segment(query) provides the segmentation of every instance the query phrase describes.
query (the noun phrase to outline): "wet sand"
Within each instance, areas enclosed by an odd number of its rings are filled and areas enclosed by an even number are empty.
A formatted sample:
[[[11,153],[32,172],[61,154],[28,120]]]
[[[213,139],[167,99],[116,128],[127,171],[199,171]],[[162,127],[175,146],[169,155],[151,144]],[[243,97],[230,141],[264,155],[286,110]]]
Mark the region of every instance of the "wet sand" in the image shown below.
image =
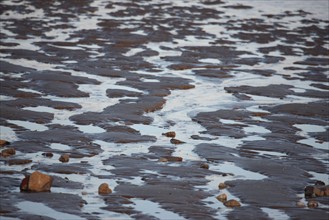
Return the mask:
[[[328,219],[329,197],[305,197],[304,188],[319,181],[328,186],[329,182],[328,70],[329,18],[327,1],[191,1],[103,1],[99,0],[54,2],[44,1],[18,1],[1,1],[0,65],[1,101],[0,127],[1,139],[11,143],[0,147],[1,151],[12,148],[17,152],[13,155],[0,157],[0,219],[7,219],[280,219]],[[50,192],[28,193],[20,191],[21,180],[36,170],[54,178]],[[223,193],[240,203],[239,207],[228,207],[215,197]],[[99,195],[97,190],[101,183],[108,183],[113,192],[107,195]],[[58,160],[62,154],[69,154],[69,161],[65,163]],[[174,130],[176,141],[162,134]],[[313,208],[307,206],[308,201],[316,201],[319,207]]]

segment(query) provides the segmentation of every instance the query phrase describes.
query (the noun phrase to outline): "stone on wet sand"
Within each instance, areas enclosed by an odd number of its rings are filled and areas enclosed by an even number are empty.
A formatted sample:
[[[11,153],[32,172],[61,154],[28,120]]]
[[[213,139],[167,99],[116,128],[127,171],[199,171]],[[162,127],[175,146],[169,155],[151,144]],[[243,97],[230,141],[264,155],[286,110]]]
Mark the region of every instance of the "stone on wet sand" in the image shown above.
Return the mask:
[[[163,157],[162,157],[158,160],[161,162],[182,162],[183,160],[183,158],[182,157],[172,156],[165,156]]]
[[[229,200],[225,202],[224,203],[225,206],[228,207],[240,207],[241,206],[240,202],[234,199],[230,199],[232,200]]]
[[[60,156],[59,161],[61,161],[63,163],[69,162],[69,155],[68,154],[64,154]]]
[[[176,145],[186,143],[177,139],[172,138],[170,141],[171,143]]]
[[[46,192],[50,191],[53,179],[51,176],[44,174],[38,171],[36,171],[31,174],[32,175],[27,176],[23,179],[21,183],[20,188],[21,191],[34,192]]]
[[[164,135],[164,136],[173,138],[177,135],[176,134],[174,131],[171,131],[161,134]]]
[[[226,202],[227,200],[227,195],[224,193],[219,195],[215,198],[218,200],[222,202]]]
[[[161,162],[168,162],[168,159],[166,158],[161,157],[161,159],[160,157],[158,161]]]
[[[1,157],[6,157],[11,156],[16,154],[16,150],[13,148],[8,148],[3,150],[2,150],[0,154]]]
[[[110,189],[108,184],[107,183],[103,183],[99,186],[98,190],[98,194],[103,195],[109,194],[112,193],[112,190]]]
[[[53,158],[53,153],[49,152],[44,152],[46,153],[42,153],[43,156],[51,158],[52,156]]]
[[[0,147],[7,146],[5,145],[10,145],[10,142],[9,142],[5,140],[0,139]]]
[[[318,202],[313,200],[309,200],[311,201],[308,201],[307,206],[310,208],[317,208],[318,206]]]
[[[200,168],[207,169],[209,169],[209,164],[205,163],[204,163],[200,165]]]
[[[222,182],[223,183],[219,183],[218,188],[221,189],[227,188],[227,185],[226,184]]]
[[[304,192],[305,198],[319,197],[328,196],[329,196],[329,185],[317,184],[318,185],[311,186],[307,186],[305,187]]]

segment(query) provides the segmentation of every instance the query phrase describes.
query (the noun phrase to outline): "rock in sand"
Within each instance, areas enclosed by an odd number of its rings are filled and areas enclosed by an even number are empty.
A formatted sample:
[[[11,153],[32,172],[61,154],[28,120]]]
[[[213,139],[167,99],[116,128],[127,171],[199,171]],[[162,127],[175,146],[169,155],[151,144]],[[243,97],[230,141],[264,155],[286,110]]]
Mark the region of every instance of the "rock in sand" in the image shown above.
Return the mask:
[[[240,207],[241,206],[240,202],[234,199],[230,199],[232,200],[229,200],[225,202],[224,203],[225,206],[228,207]]]
[[[5,145],[10,145],[10,142],[9,142],[5,140],[0,139],[0,147],[7,146]]]
[[[311,208],[317,208],[318,206],[318,202],[313,200],[310,200],[307,204],[308,207]]]
[[[164,136],[173,138],[177,135],[176,134],[174,131],[171,131],[161,134],[164,135]]]
[[[63,162],[64,163],[69,162],[69,155],[68,154],[64,154],[60,156],[59,161]]]
[[[172,138],[170,141],[171,143],[176,145],[186,143],[177,139]]]
[[[16,154],[16,152],[14,148],[8,148],[6,149],[5,149],[1,151],[0,156],[5,157],[11,156]]]
[[[108,184],[107,183],[103,183],[99,186],[98,190],[98,194],[103,195],[109,194],[112,193],[112,190],[110,189]]]
[[[204,163],[200,165],[200,168],[207,169],[209,169],[209,164],[205,163]]]
[[[222,202],[226,202],[227,200],[227,195],[224,193],[219,195],[215,198],[218,200]]]
[[[38,171],[34,171],[31,175],[25,177],[22,181],[20,185],[20,189],[21,191],[34,192],[46,192],[50,191],[53,179],[51,176],[44,174]]]

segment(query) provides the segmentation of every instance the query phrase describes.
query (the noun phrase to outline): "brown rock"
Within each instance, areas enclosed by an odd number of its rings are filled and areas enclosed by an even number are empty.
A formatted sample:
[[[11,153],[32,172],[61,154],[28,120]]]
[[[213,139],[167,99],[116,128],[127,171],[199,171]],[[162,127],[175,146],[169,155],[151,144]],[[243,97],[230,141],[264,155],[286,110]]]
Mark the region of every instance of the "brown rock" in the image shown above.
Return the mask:
[[[200,168],[207,169],[209,169],[209,165],[206,163],[204,163],[200,165]]]
[[[324,193],[325,191],[318,187],[314,187],[313,192],[315,197],[323,197],[324,195]]]
[[[170,131],[170,132],[163,133],[162,135],[164,135],[164,136],[173,138],[177,135],[176,134],[174,131]]]
[[[167,160],[166,163],[167,161],[170,162],[180,162],[184,159],[182,157],[170,156],[163,156],[165,157],[161,157]]]
[[[26,176],[22,181],[20,187],[21,191],[36,192],[45,192],[50,191],[50,190],[52,183],[53,180],[51,176],[44,174],[40,173],[42,172],[34,171],[30,176]]]
[[[186,143],[177,139],[172,138],[170,141],[171,143],[176,145]]]
[[[168,159],[161,157],[161,159],[160,157],[158,161],[161,162],[168,162]]]
[[[227,185],[224,183],[219,183],[218,188],[221,189],[227,188]]]
[[[64,163],[69,162],[69,155],[68,154],[64,154],[60,156],[59,161],[63,162]]]
[[[215,198],[218,200],[222,202],[226,202],[227,200],[227,195],[224,193],[219,195]]]
[[[0,147],[7,146],[5,145],[10,145],[10,142],[9,142],[5,140],[0,139]]]
[[[99,186],[98,190],[98,194],[104,195],[112,193],[112,190],[110,189],[108,184],[107,183],[103,183]]]
[[[230,200],[229,200],[225,202],[224,203],[225,206],[228,207],[240,207],[241,205],[239,201],[232,199]]]
[[[6,157],[11,156],[16,154],[16,152],[14,148],[8,148],[3,150],[2,150],[0,155],[3,157]]]
[[[324,195],[325,196],[329,196],[329,186],[328,184],[325,188]]]
[[[304,191],[305,197],[306,198],[318,197],[329,196],[329,185],[328,185],[316,184],[318,185],[310,186],[305,187]]]
[[[52,156],[53,158],[53,153],[49,152],[44,152],[46,153],[42,153],[43,156],[51,158]]]
[[[318,202],[313,200],[310,200],[307,204],[308,207],[310,208],[314,208],[318,207]]]

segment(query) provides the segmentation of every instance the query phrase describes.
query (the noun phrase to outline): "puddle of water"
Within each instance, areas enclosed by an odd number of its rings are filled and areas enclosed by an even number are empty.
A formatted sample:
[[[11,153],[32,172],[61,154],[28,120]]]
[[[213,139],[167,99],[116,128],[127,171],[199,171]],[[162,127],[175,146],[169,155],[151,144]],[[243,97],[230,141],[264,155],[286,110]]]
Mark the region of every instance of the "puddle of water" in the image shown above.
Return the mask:
[[[0,101],[7,101],[16,100],[16,98],[9,96],[4,95],[0,95]]]
[[[57,219],[86,219],[79,216],[57,211],[47,206],[42,203],[33,202],[27,201],[22,201],[24,202],[20,202],[14,206],[16,206],[18,208],[22,211],[27,213],[32,214],[39,216],[43,216],[52,218]]]
[[[164,129],[156,126],[150,125],[139,124],[135,124],[131,126],[130,127],[140,132],[142,136],[143,135],[149,135],[158,137],[159,136],[166,132],[167,130]]]
[[[248,127],[244,127],[243,130],[247,133],[255,133],[262,134],[271,133],[271,131],[263,127],[255,125],[249,125]]]
[[[48,127],[40,124],[26,121],[14,120],[7,120],[8,123],[16,124],[17,125],[25,128],[32,131],[40,131],[40,132],[48,130]]]
[[[151,79],[141,78],[140,80],[143,82],[161,82],[157,79]]]
[[[272,151],[256,150],[251,150],[255,152],[256,152],[260,155],[267,155],[279,157],[287,157],[287,154],[285,153],[283,153]]]
[[[268,177],[259,173],[254,172],[243,169],[235,165],[234,163],[230,162],[223,162],[225,163],[214,165],[216,164],[212,164],[209,169],[215,171],[227,173],[230,173],[234,175],[234,179],[245,179],[258,180],[262,180]]]
[[[135,203],[134,204],[133,206],[135,210],[140,211],[144,214],[146,214],[154,217],[160,219],[167,219],[184,220],[185,218],[171,211],[166,210],[162,208],[161,207],[158,203],[146,200],[138,199],[135,198],[130,200]]]
[[[265,213],[272,219],[288,220],[291,219],[287,214],[284,213],[286,212],[277,209],[265,208],[261,208],[261,210]]]
[[[225,119],[219,119],[220,122],[224,124],[234,125],[237,124],[243,125],[244,123],[238,121]]]
[[[313,138],[308,138],[306,139],[298,140],[297,143],[305,144],[315,148],[326,150],[328,150],[329,152],[329,142],[327,142],[319,143],[317,139]]]
[[[172,155],[175,156],[184,158],[183,159],[183,161],[187,160],[198,161],[202,161],[203,159],[197,154],[193,151],[195,147],[194,145],[190,144],[181,144],[174,147],[176,148]]]
[[[100,127],[91,125],[75,125],[81,132],[88,133],[101,133],[106,132],[106,130]]]
[[[48,44],[49,46],[58,48],[62,49],[73,50],[85,50],[81,47],[77,46],[62,46],[50,44]]]
[[[324,126],[317,125],[307,124],[294,124],[293,126],[297,128],[302,130],[304,133],[305,135],[305,133],[316,132],[324,132],[326,131],[326,127]]]
[[[136,55],[136,54],[144,51],[144,49],[142,48],[133,48],[129,50],[129,51],[122,55],[127,56],[132,56]]]
[[[309,178],[311,179],[323,181],[326,185],[329,185],[329,174],[325,173],[318,173],[310,171],[308,173],[312,175],[314,177]]]
[[[133,154],[137,154],[148,153],[149,151],[148,149],[150,145],[146,143],[132,143],[120,144],[107,142],[100,140],[96,140],[92,142],[99,145],[100,145],[103,151],[104,151],[102,154],[110,156],[112,156],[124,154],[130,156]]]
[[[67,151],[71,150],[71,147],[70,146],[58,143],[52,143],[48,146],[51,148],[55,150]]]
[[[211,58],[206,58],[204,59],[199,59],[199,62],[201,62],[213,64],[219,64],[222,62],[220,60]]]
[[[17,90],[25,92],[35,93],[38,94],[43,94],[40,92],[32,89],[21,88],[17,89]]]
[[[234,176],[229,176],[213,175],[209,175],[205,178],[210,181],[204,186],[198,186],[194,188],[199,189],[205,190],[209,192],[214,195],[202,200],[206,205],[207,206],[216,210],[217,210],[216,215],[217,219],[227,219],[227,214],[232,211],[232,209],[228,209],[224,204],[216,199],[216,197],[220,194],[225,193],[227,196],[228,200],[230,199],[234,199],[240,202],[242,206],[243,206],[238,197],[236,197],[232,194],[226,189],[223,189],[219,190],[218,186],[219,184],[229,180],[234,180]]]

